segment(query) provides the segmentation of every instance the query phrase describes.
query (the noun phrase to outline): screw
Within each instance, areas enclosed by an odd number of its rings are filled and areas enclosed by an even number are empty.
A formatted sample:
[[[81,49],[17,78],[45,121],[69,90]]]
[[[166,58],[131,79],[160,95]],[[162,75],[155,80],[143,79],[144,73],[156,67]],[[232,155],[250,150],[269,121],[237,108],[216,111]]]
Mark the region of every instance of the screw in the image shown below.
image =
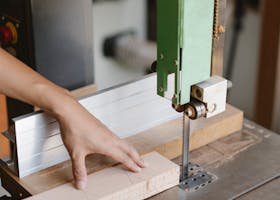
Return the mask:
[[[161,86],[159,89],[160,92],[163,92],[164,90]]]
[[[179,64],[178,60],[174,60],[174,65],[176,66],[180,65]]]
[[[151,70],[152,72],[156,72],[157,70],[157,61],[154,61],[151,66]]]
[[[162,52],[160,55],[160,59],[163,60],[164,58],[164,56]]]
[[[196,97],[198,98],[202,98],[202,93],[200,89],[196,88],[195,93]]]
[[[186,115],[189,117],[193,116],[195,113],[195,112],[192,107],[188,106],[186,110],[185,111]]]
[[[225,33],[225,27],[221,25],[219,25],[218,28],[218,32],[219,34],[224,33]]]
[[[217,104],[213,103],[215,104],[209,105],[209,107],[208,112],[213,113],[215,110],[216,112],[217,106]]]

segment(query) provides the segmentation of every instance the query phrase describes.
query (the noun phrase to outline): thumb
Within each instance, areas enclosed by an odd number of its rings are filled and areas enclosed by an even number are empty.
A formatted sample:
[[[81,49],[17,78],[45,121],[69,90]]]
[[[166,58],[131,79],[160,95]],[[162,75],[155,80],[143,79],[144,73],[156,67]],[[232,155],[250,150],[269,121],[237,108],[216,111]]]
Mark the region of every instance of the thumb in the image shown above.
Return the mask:
[[[85,165],[85,156],[83,155],[72,156],[72,169],[75,183],[75,187],[78,189],[85,189],[85,188],[87,184],[87,171]]]

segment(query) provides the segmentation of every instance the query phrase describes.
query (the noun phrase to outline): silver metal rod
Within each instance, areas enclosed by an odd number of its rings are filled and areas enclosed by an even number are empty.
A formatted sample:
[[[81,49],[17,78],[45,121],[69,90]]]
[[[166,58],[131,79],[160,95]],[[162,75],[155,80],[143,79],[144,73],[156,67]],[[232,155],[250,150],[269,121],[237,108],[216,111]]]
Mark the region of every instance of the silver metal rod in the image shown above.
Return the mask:
[[[182,166],[181,181],[182,181],[188,178],[189,158],[189,147],[190,129],[190,119],[188,118],[187,117],[185,113],[183,115],[183,140],[182,157]],[[187,119],[187,123],[186,121]]]

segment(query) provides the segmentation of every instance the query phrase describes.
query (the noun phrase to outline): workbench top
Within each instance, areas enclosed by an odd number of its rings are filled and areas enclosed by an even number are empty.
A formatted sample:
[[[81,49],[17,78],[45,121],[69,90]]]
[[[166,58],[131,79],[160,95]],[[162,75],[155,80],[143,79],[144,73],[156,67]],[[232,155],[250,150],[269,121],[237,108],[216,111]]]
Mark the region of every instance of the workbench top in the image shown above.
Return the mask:
[[[191,154],[191,161],[200,164],[206,170],[217,177],[217,180],[194,192],[186,192],[177,187],[175,187],[150,199],[152,200],[158,200],[173,199],[182,200],[186,199],[197,200],[220,200],[227,199],[250,200],[277,200],[280,196],[279,183],[280,185],[280,135],[263,128],[252,122],[245,120],[243,130],[228,136],[210,144],[193,151]]]

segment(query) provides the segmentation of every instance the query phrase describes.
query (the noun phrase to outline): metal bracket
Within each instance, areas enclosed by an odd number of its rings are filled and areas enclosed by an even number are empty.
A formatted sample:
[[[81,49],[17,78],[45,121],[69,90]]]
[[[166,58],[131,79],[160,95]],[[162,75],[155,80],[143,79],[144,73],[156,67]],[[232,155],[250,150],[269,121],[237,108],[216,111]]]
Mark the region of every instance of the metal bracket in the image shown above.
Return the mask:
[[[189,163],[188,172],[189,170],[189,175],[187,179],[183,180],[181,180],[180,184],[180,188],[186,191],[191,192],[196,191],[217,180],[217,177],[214,175],[207,172],[197,164]]]
[[[18,175],[18,170],[17,153],[16,141],[14,127],[15,126],[11,126],[10,129],[3,132],[2,135],[8,139],[10,144],[10,155],[0,159],[0,162],[7,166],[11,171]]]

